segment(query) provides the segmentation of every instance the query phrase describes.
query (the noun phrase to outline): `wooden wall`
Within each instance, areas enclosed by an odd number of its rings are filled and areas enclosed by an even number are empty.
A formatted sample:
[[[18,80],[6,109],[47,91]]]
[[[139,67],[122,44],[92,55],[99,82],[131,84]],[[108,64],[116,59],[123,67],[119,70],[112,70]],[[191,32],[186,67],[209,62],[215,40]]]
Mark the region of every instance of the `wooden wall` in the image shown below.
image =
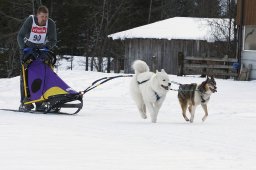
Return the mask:
[[[126,39],[125,42],[125,54],[124,69],[125,73],[133,73],[131,66],[134,61],[138,59],[145,61],[149,65],[151,70],[154,71],[157,69],[160,70],[163,68],[169,74],[178,74],[178,52],[182,52],[186,55],[193,56],[198,56],[203,57],[209,55],[210,50],[209,49],[209,45],[206,41],[192,40],[174,40],[152,39]]]
[[[256,0],[238,0],[237,3],[237,25],[240,25],[241,23],[241,15],[244,15],[243,16],[243,25],[256,25]],[[241,14],[241,10],[243,13],[244,14]],[[241,8],[243,5],[243,9]]]

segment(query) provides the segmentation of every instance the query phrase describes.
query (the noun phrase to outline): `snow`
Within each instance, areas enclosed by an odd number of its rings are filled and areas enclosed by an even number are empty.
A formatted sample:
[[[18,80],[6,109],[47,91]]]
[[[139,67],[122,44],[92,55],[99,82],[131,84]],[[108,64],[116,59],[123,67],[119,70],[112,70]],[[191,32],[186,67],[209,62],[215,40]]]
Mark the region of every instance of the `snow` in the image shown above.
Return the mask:
[[[229,19],[211,18],[204,18],[182,17],[174,17],[146,25],[138,27],[124,31],[112,34],[108,36],[115,40],[115,39],[119,39],[123,40],[125,39],[140,38],[163,39],[167,39],[169,40],[173,39],[200,40],[205,40],[209,42],[213,42],[217,40],[226,41],[226,38],[229,34],[228,33]],[[233,37],[233,32],[231,34]]]
[[[58,72],[60,70],[67,70],[71,69],[71,65],[72,66],[72,70],[86,70],[86,57],[84,56],[73,56],[65,55],[64,58],[59,58],[59,56],[57,56],[57,61],[55,65],[56,67],[56,71]],[[102,66],[102,68],[105,72],[107,69],[107,65],[108,59],[105,57],[103,57]],[[91,69],[90,66],[91,66],[92,58],[90,57],[88,57],[88,63],[89,69]],[[95,71],[97,70],[94,63],[93,69],[88,71]],[[98,65],[98,61],[97,58],[94,58],[94,62],[96,62]],[[114,58],[110,58],[111,62],[113,59]]]
[[[212,95],[209,105],[209,116],[204,123],[201,119],[204,111],[198,107],[193,124],[187,122],[183,119],[177,97],[177,91],[168,92],[166,99],[160,111],[157,124],[150,123],[150,119],[142,120],[129,93],[129,83],[131,78],[126,77],[112,80],[85,94],[84,99],[84,108],[75,116],[46,114],[17,113],[6,111],[0,111],[0,169],[9,170],[61,170],[65,169],[80,170],[166,170],[196,170],[200,169],[209,170],[229,170],[256,170],[255,160],[256,156],[256,107],[255,103],[256,87],[256,81],[243,82],[239,81],[216,79],[218,92]],[[96,80],[103,77],[118,75],[113,73],[109,74],[105,73],[89,72],[78,70],[70,71],[59,70],[58,75],[73,88],[77,90],[83,90]],[[19,76],[8,79],[0,79],[0,108],[19,108]],[[169,74],[170,80],[182,83],[201,83],[204,79],[197,76],[178,77]],[[171,88],[178,88],[174,83]]]

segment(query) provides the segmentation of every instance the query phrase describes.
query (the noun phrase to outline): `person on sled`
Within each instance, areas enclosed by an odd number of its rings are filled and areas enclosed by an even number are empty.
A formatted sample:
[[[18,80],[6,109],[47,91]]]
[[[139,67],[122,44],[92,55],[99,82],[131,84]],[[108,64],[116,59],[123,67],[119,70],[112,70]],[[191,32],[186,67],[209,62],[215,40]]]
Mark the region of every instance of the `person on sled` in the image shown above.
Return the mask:
[[[55,46],[57,41],[56,28],[55,22],[51,19],[49,17],[49,12],[47,7],[45,6],[40,6],[37,10],[37,14],[35,15],[30,15],[25,21],[20,29],[18,33],[17,39],[21,54],[20,57],[21,66],[22,65],[24,58],[24,53],[26,52],[27,48],[31,48],[44,49],[44,48],[51,49]],[[19,111],[26,112],[30,111],[34,108],[34,104],[24,104],[25,100],[25,93],[23,79],[23,71],[21,71],[20,80],[20,93],[21,97],[20,102]],[[39,111],[44,110],[42,103],[36,103],[36,110]]]

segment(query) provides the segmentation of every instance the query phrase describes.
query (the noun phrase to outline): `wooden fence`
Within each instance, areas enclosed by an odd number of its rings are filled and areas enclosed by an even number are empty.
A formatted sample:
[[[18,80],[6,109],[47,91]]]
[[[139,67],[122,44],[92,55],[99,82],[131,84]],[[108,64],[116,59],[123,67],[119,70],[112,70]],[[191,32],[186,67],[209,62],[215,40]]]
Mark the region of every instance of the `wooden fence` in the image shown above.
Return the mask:
[[[199,74],[200,75],[213,75],[216,77],[224,78],[228,78],[232,77],[236,79],[238,78],[238,71],[235,67],[234,63],[237,63],[238,61],[237,59],[225,57],[224,58],[208,57],[201,57],[185,56],[180,52],[178,55],[178,74],[179,76],[186,75],[195,75]]]

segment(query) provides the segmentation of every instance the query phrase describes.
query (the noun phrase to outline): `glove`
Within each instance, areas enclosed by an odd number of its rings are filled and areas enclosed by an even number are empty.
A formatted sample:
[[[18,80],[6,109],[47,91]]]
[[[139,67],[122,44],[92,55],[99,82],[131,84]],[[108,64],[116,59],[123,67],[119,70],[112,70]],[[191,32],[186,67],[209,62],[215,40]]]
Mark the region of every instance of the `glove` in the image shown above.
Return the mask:
[[[35,48],[40,49],[44,48],[45,44],[36,44],[29,41],[26,41],[25,46],[31,48]]]
[[[24,50],[23,48],[21,52],[22,54],[21,59],[21,63],[23,63],[23,64],[28,62],[32,62],[30,61],[34,60],[33,53],[34,49],[32,48],[24,48]]]
[[[33,48],[24,48],[23,51],[24,56],[25,55],[29,54],[33,52]]]

